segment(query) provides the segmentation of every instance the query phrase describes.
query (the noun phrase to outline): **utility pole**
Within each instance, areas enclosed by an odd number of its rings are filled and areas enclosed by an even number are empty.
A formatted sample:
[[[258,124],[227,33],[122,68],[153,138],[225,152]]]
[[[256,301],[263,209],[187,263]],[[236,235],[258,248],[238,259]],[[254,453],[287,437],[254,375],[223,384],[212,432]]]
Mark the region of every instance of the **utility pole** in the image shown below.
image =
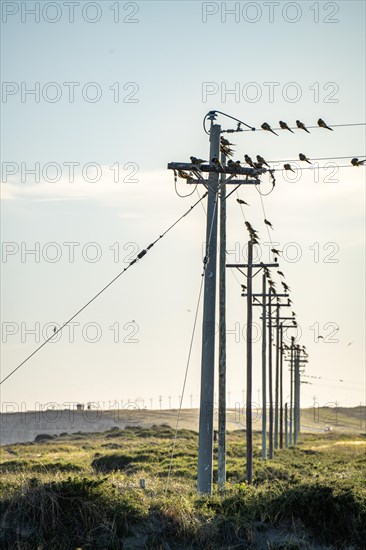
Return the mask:
[[[219,173],[210,172],[208,183],[206,242],[206,250],[204,280],[204,294],[202,342],[201,377],[200,412],[199,423],[198,475],[198,492],[212,494],[213,456],[213,416],[214,382],[215,338],[216,277],[217,233],[217,200]],[[210,140],[210,154],[209,161],[220,156],[220,138],[221,126],[216,124],[211,119]]]
[[[275,375],[275,406],[274,435],[274,448],[277,449],[278,447],[279,417],[278,412],[279,412],[278,408],[279,404],[279,324],[280,306],[279,301],[277,298],[276,311],[276,352]]]
[[[169,409],[171,409],[171,396],[168,397],[169,403]]]
[[[293,393],[294,385],[294,344],[295,338],[291,336],[290,361],[290,408],[289,437],[289,445],[292,446],[293,444],[293,409],[294,391]]]
[[[221,173],[220,188],[220,239],[219,276],[219,377],[218,435],[218,487],[219,491],[223,490],[226,482],[226,182],[226,175]],[[221,165],[226,166],[226,155],[221,152]]]
[[[192,410],[193,406],[193,394],[190,394],[190,407]]]
[[[285,406],[285,447],[288,448],[288,404],[286,401]]]
[[[159,405],[160,411],[162,408],[162,397],[163,396],[159,395]]]
[[[247,279],[247,382],[246,405],[246,477],[248,484],[252,484],[252,462],[253,458],[252,437],[252,298],[253,260],[253,242],[251,238],[248,243],[248,256]]]
[[[262,279],[262,291],[263,295],[262,310],[262,460],[266,460],[267,458],[266,438],[267,410],[266,396],[267,392],[266,371],[266,305],[266,276],[263,272]]]
[[[294,380],[295,387],[294,396],[294,444],[296,445],[298,441],[299,429],[299,423],[300,421],[299,416],[300,412],[299,399],[300,386],[299,365],[299,346],[297,345],[295,349],[295,354],[294,369],[295,367]]]
[[[153,407],[153,400],[154,399],[150,398],[150,407],[151,411]]]
[[[268,307],[268,315],[269,319],[268,328],[268,338],[269,342],[268,355],[268,372],[269,394],[269,459],[273,459],[273,395],[272,372],[272,300],[273,290],[270,286],[269,293],[270,295]]]
[[[220,153],[220,140],[221,126],[214,123],[216,116],[216,111],[210,111],[205,119],[211,119],[210,138],[210,155],[208,164],[203,163],[198,166],[192,163],[168,163],[168,169],[174,170],[175,178],[179,176],[184,178],[188,184],[203,184],[207,190],[206,255],[204,259],[205,268],[204,273],[204,293],[202,339],[201,374],[199,433],[198,466],[197,487],[199,493],[212,494],[213,452],[213,435],[215,347],[216,279],[217,247],[217,228],[218,210],[217,206],[219,173],[229,176],[224,185],[229,183],[237,185],[248,184],[258,184],[258,176],[265,172],[265,168],[246,168],[239,166],[233,166],[224,168],[215,159],[219,159]],[[236,131],[242,131],[241,124],[251,127],[235,118],[238,123]],[[203,178],[204,173],[209,173],[208,181]],[[245,176],[245,178],[232,180],[239,176]],[[226,200],[233,191],[225,196]],[[252,175],[252,179],[247,178]]]
[[[280,424],[279,428],[280,446],[281,450],[283,447],[283,325],[281,322],[280,329],[280,384],[280,421],[279,419]]]

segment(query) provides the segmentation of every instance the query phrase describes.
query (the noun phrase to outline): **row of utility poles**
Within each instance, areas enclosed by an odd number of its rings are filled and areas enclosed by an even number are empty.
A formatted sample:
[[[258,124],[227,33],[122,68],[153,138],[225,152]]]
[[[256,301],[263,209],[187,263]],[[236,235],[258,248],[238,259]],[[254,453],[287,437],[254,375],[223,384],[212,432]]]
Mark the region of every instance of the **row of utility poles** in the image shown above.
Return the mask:
[[[169,163],[168,167],[185,178],[188,184],[203,184],[208,191],[206,233],[206,252],[204,260],[204,294],[202,340],[198,465],[197,487],[200,493],[212,494],[213,481],[213,438],[215,347],[216,295],[218,216],[220,213],[219,296],[219,396],[218,436],[218,487],[223,490],[226,479],[226,268],[237,268],[246,278],[246,293],[241,294],[247,298],[246,387],[246,478],[248,483],[252,482],[253,473],[252,412],[252,322],[253,304],[262,307],[262,348],[262,459],[267,459],[267,432],[268,436],[268,458],[273,458],[273,449],[283,446],[283,365],[284,356],[283,331],[296,326],[293,317],[280,317],[280,308],[288,305],[280,301],[286,294],[277,294],[271,284],[267,293],[268,276],[267,269],[278,266],[277,260],[267,264],[253,264],[253,235],[248,243],[248,259],[246,264],[226,264],[226,200],[238,186],[259,184],[258,176],[267,171],[261,167],[247,168],[236,165],[226,165],[226,155],[220,151],[221,125],[215,124],[216,112],[212,111],[206,116],[211,121],[210,133],[210,155],[208,163]],[[290,351],[291,391],[290,408],[285,403],[285,445],[296,443],[300,429],[300,366],[302,350],[292,339]],[[262,294],[253,294],[253,278],[263,270]],[[273,401],[273,352],[273,329],[276,329],[275,376],[275,396]],[[267,426],[267,368],[268,370],[269,430]],[[238,123],[237,129],[228,132],[242,131],[241,125],[248,125],[236,119]],[[236,184],[234,190],[227,194],[227,184]],[[292,320],[294,324],[286,325],[287,320]],[[203,173],[208,173],[208,179],[203,178]],[[289,427],[286,421],[289,412]]]

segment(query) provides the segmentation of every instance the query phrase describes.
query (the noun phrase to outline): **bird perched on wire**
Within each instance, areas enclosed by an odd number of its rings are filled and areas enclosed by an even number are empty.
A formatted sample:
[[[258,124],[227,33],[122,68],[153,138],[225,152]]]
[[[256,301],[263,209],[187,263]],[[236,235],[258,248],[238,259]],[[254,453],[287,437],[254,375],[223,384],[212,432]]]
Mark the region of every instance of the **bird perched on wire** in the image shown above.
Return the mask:
[[[294,133],[291,129],[287,124],[287,123],[283,121],[279,121],[279,124],[281,128],[282,129],[290,131],[292,133]]]
[[[268,131],[274,134],[274,135],[278,136],[278,134],[272,130],[272,129],[268,123],[264,122],[261,126],[262,129],[266,131]]]
[[[301,121],[297,120],[296,119],[296,124],[299,129],[302,129],[308,133],[310,133],[308,129],[306,127]]]
[[[308,158],[307,158],[305,154],[301,153],[299,153],[299,159],[302,161],[306,162],[310,164],[312,164]]]
[[[285,276],[282,271],[277,271],[277,273],[281,276],[285,278]]]
[[[271,227],[272,231],[273,230],[273,226],[271,222],[266,219],[264,219],[264,223],[270,227]]]
[[[319,118],[319,120],[317,122],[319,127],[327,129],[333,131],[333,129],[328,126],[324,121],[323,119]]]
[[[254,167],[253,162],[251,158],[251,157],[246,154],[245,154],[244,158],[245,162],[251,167]]]
[[[249,206],[249,204],[243,200],[239,198],[236,199],[239,204],[243,204]]]
[[[257,158],[257,162],[263,165],[266,165],[269,169],[270,167],[263,157],[259,155],[257,155],[256,158]]]
[[[287,171],[291,171],[295,173],[295,171],[294,171],[289,163],[287,163],[283,165],[285,170]]]
[[[191,163],[198,166],[208,161],[199,158],[193,157],[195,156],[190,156]]]
[[[353,158],[351,161],[351,163],[352,165],[357,167],[362,166],[365,164],[366,160],[366,159],[361,161],[357,158]]]
[[[286,292],[290,291],[290,289],[288,285],[282,281],[281,283],[285,291]]]
[[[282,251],[278,250],[278,249],[273,248],[272,247],[271,252],[273,252],[273,254],[280,255]]]

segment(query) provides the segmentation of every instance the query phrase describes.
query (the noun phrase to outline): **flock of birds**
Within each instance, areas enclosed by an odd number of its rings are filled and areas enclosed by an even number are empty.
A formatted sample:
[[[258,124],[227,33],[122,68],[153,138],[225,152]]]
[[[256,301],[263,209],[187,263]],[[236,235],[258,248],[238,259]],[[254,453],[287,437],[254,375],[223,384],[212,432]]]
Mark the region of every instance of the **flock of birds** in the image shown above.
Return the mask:
[[[231,169],[240,169],[242,166],[240,160],[232,160],[235,151],[232,148],[233,144],[228,140],[221,136],[220,151],[228,158],[227,167]],[[274,171],[262,155],[256,155],[256,163],[249,155],[245,154],[244,159],[245,164],[254,169],[263,169],[266,165],[272,179],[272,183],[275,184]],[[207,163],[207,160],[191,156],[190,159],[195,172],[200,171],[201,165]],[[352,166],[359,167],[365,165],[366,159],[360,160],[354,157],[351,161]],[[321,117],[317,122],[318,126],[327,130],[334,131]],[[302,121],[296,119],[296,127],[308,133],[311,133]],[[270,132],[277,136],[279,136],[266,121],[261,126],[262,129]],[[308,164],[313,165],[310,159],[303,153],[299,153],[299,160]],[[183,170],[178,170],[178,176],[187,180],[191,179],[191,175]],[[293,131],[285,121],[280,120],[279,123],[280,128],[294,133]],[[213,157],[210,162],[225,171],[218,157]],[[290,163],[285,163],[282,168],[287,171],[295,172]]]

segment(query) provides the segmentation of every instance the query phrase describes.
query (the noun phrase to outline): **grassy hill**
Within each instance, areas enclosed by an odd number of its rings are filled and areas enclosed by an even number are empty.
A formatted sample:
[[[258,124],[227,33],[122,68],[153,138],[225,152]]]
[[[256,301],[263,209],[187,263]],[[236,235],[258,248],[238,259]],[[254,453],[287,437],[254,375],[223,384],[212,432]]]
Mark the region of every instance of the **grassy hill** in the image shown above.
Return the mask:
[[[212,498],[196,494],[197,447],[198,441],[197,433],[186,428],[179,430],[172,461],[171,455],[175,431],[165,424],[147,427],[130,426],[123,430],[116,427],[102,433],[38,437],[38,443],[16,444],[3,447],[0,462],[1,482],[0,510],[2,517],[0,532],[0,547],[6,549],[70,550],[77,549],[212,549],[298,549],[365,548],[366,532],[366,492],[365,488],[366,450],[365,435],[335,432],[302,434],[299,447],[279,450],[272,461],[262,462],[260,455],[260,432],[254,433],[254,483],[250,487],[244,482],[245,466],[245,435],[242,430],[230,431],[227,444],[227,489],[219,495],[216,485]],[[190,411],[193,416],[185,415],[185,422],[194,422],[194,411]],[[140,479],[145,479],[145,489],[140,486]],[[217,447],[213,454],[217,465]]]

